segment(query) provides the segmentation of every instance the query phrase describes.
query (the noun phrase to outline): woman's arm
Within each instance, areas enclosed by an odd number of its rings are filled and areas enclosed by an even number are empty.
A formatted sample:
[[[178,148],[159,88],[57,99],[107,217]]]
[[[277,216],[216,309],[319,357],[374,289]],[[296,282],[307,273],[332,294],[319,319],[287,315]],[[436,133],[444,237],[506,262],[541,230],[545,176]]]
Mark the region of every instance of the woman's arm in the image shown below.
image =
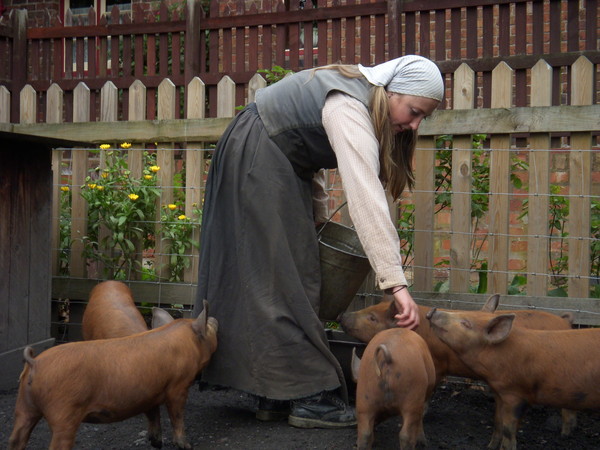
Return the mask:
[[[391,219],[385,191],[379,179],[379,147],[367,109],[362,103],[352,97],[336,91],[327,98],[323,111],[323,124],[337,158],[339,171],[346,196],[350,215],[365,251],[376,274],[378,286],[382,289],[408,285],[404,275],[397,231]],[[407,289],[403,289],[394,295],[399,308],[404,312],[399,315],[399,325],[412,327],[414,323],[418,324],[418,311]]]

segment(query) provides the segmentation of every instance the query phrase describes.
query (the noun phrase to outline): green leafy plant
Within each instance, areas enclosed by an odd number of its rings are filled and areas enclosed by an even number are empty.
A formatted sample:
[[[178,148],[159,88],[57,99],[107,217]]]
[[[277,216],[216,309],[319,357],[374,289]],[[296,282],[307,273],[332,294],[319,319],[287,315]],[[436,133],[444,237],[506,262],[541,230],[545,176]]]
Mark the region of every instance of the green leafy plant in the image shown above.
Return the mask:
[[[591,235],[592,239],[590,248],[591,252],[590,263],[591,261],[591,275],[592,279],[591,296],[595,298],[600,298],[600,200],[593,198],[591,204]]]
[[[103,276],[110,279],[126,277],[132,270],[140,270],[138,259],[138,255],[142,248],[147,248],[152,245],[153,223],[155,216],[156,201],[160,196],[160,192],[156,185],[156,174],[160,169],[155,163],[154,155],[144,151],[143,156],[145,167],[141,178],[134,177],[129,169],[126,155],[120,151],[105,151],[106,166],[92,168],[81,193],[88,205],[88,234],[83,238],[86,258],[102,263],[103,269]]]
[[[410,265],[413,259],[414,231],[414,215],[415,205],[410,203],[400,205],[398,212],[399,214],[397,222],[397,230],[400,241],[401,254],[403,255],[403,265]]]
[[[293,73],[293,71],[289,69],[284,69],[282,66],[275,65],[270,69],[261,69],[256,72],[260,73],[264,73],[268,85],[274,84],[282,79],[290,73]]]
[[[124,142],[121,150],[111,150],[108,144],[101,145],[99,150],[93,151],[103,163],[91,169],[81,189],[81,195],[87,202],[88,225],[86,234],[82,239],[84,246],[83,255],[90,264],[95,263],[101,271],[100,276],[109,279],[125,279],[136,273],[135,277],[147,281],[159,281],[159,271],[170,281],[181,281],[185,269],[191,265],[191,249],[199,247],[194,232],[199,229],[202,211],[196,204],[192,205],[193,217],[186,217],[183,212],[185,208],[185,169],[174,175],[173,183],[174,203],[160,208],[159,202],[161,191],[157,184],[157,173],[161,170],[156,164],[156,154],[151,151],[142,151],[143,167],[141,176],[134,176],[129,168],[127,149],[132,145]],[[71,192],[68,186],[61,186],[59,274],[69,275],[69,257],[71,249]],[[165,243],[165,252],[169,255],[165,264],[157,268],[151,258],[142,259],[141,254],[145,251],[153,251],[158,238]]]
[[[471,201],[471,230],[479,229],[481,220],[485,218],[489,210],[490,172],[489,152],[483,146],[487,138],[487,134],[474,134],[472,138],[472,149],[471,170],[472,176]],[[435,180],[435,215],[451,208],[452,176],[452,147],[453,135],[442,135],[437,138],[436,145],[438,149],[436,153]],[[478,280],[476,284],[470,287],[471,292],[483,293],[487,291],[488,273],[487,259],[480,257],[487,238],[487,233],[482,239],[473,239],[471,245],[471,269],[477,273]],[[518,170],[527,170],[526,162],[514,156],[511,160],[511,172],[510,179],[512,186],[518,189],[522,189],[522,180],[517,176]],[[527,282],[522,275],[516,274],[513,279],[509,288],[513,293],[522,293],[523,287]],[[449,286],[448,279],[437,283],[433,289],[441,292],[447,290]],[[450,263],[448,259],[443,259],[436,263],[436,267],[447,267]]]
[[[60,191],[60,200],[59,235],[58,271],[58,275],[69,275],[69,262],[71,243],[71,189],[67,186],[61,186]]]
[[[189,256],[190,252],[193,247],[198,248],[198,242],[193,239],[193,232],[199,226],[202,211],[196,207],[193,214],[198,218],[195,221],[183,214],[182,204],[170,204],[164,206],[161,216],[161,236],[166,245],[166,251],[169,256],[168,273],[169,271],[169,281],[180,282],[183,278],[184,270],[188,268],[191,264]]]

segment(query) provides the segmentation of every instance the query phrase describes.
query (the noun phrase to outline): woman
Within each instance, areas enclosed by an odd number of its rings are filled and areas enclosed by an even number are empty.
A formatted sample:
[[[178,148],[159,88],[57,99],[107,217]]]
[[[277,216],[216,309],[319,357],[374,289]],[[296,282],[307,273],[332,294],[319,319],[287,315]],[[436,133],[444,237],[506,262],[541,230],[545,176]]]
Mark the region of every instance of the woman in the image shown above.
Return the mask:
[[[237,115],[221,138],[214,153],[207,184],[203,216],[197,306],[207,298],[211,314],[219,320],[218,348],[202,377],[208,382],[241,390],[260,397],[257,418],[267,420],[289,416],[288,423],[298,427],[342,427],[356,424],[353,411],[349,405],[341,368],[330,350],[322,322],[318,318],[320,283],[319,252],[315,224],[325,220],[322,168],[338,168],[346,195],[350,216],[377,277],[378,287],[393,295],[400,312],[396,317],[399,326],[413,328],[419,326],[418,309],[408,290],[402,267],[397,233],[390,216],[384,188],[397,200],[405,187],[413,188],[412,161],[417,129],[422,119],[431,114],[443,98],[443,78],[433,62],[413,54],[372,67],[335,65],[299,72],[257,92],[256,101]]]

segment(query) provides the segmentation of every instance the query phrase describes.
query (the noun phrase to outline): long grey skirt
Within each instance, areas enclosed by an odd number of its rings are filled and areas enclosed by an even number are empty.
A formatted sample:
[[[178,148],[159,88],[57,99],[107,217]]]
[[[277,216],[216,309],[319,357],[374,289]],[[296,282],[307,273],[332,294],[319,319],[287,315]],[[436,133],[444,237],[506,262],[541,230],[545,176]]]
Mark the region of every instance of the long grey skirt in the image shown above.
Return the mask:
[[[320,274],[318,242],[313,219],[311,182],[297,176],[287,158],[267,134],[255,108],[250,107],[239,113],[220,140],[214,153],[209,172],[204,204],[201,238],[198,292],[195,313],[200,313],[203,298],[208,300],[210,314],[219,320],[218,347],[201,378],[209,383],[230,387],[253,394],[281,400],[300,398],[342,386],[345,398],[345,384],[339,363],[330,351],[323,324],[318,317]]]

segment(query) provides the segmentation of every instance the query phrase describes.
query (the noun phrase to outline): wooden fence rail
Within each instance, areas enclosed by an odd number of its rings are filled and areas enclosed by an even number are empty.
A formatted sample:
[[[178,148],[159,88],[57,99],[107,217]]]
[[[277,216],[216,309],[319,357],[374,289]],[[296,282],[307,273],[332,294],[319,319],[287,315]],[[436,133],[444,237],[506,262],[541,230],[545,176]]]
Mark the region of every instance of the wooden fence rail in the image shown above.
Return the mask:
[[[400,219],[408,204],[412,206],[414,250],[406,254],[407,272],[417,298],[438,300],[441,295],[453,303],[469,297],[484,276],[488,284],[479,293],[513,294],[514,282],[522,275],[527,283],[517,285],[523,296],[508,299],[522,307],[556,308],[559,303],[566,309],[577,312],[580,324],[600,324],[597,283],[599,261],[592,259],[592,249],[600,247],[598,224],[593,225],[591,217],[600,218],[600,151],[597,134],[600,129],[600,105],[593,103],[593,63],[581,56],[570,68],[573,105],[551,106],[552,67],[541,59],[531,71],[531,107],[514,107],[512,89],[515,73],[506,63],[500,63],[492,73],[492,109],[474,109],[476,72],[464,63],[454,73],[454,109],[440,110],[421,125],[416,160],[416,189],[399,205],[394,205],[393,211]],[[188,215],[192,204],[200,204],[203,192],[203,175],[207,166],[208,143],[215,142],[235,113],[235,84],[227,75],[218,84],[218,118],[204,118],[205,85],[200,78],[193,79],[186,87],[187,119],[175,119],[177,89],[169,79],[162,80],[157,90],[158,120],[144,120],[146,94],[142,83],[135,81],[129,89],[129,121],[114,121],[118,98],[115,86],[109,81],[102,88],[100,98],[103,121],[89,122],[89,89],[81,82],[73,92],[74,123],[61,123],[61,111],[64,99],[61,89],[52,85],[49,89],[45,124],[34,123],[36,90],[27,85],[20,93],[22,123],[9,126],[13,132],[62,138],[98,144],[132,142],[128,153],[129,169],[142,175],[141,149],[151,149],[161,170],[157,184],[162,190],[161,204],[170,203],[178,174],[185,173],[185,210]],[[69,185],[72,197],[70,276],[55,279],[56,296],[72,298],[68,286],[76,286],[80,292],[96,282],[95,275],[87,273],[80,239],[87,229],[86,205],[80,194],[90,167],[97,163],[86,149],[74,149],[67,160],[71,174],[60,173],[65,152],[56,149],[53,161],[55,173],[53,250],[58,261],[59,243],[59,187]],[[197,267],[197,253],[193,252],[194,265],[185,272],[184,286],[158,282],[167,302],[173,301],[168,290],[184,289],[183,301],[192,300]],[[436,180],[442,150],[451,150],[451,182],[442,193]],[[557,200],[567,205],[562,232],[558,234],[549,221],[550,201]],[[475,192],[475,180],[483,174],[475,171],[475,163],[482,157],[489,168],[489,188],[487,192]],[[476,222],[472,213],[473,197],[479,193],[488,198],[489,210]],[[336,173],[332,170],[330,188],[333,200],[337,200],[343,193]],[[559,277],[568,299],[555,300],[548,297]],[[356,302],[357,307],[376,292],[373,281],[368,281]],[[486,134],[483,152],[476,155],[472,146],[473,136]],[[440,210],[438,198],[442,194],[450,197],[451,209]],[[257,73],[250,84],[255,90],[265,85],[265,80]],[[552,147],[552,137],[562,135],[561,147]],[[157,238],[156,258],[164,253]],[[144,282],[132,280],[136,286],[144,286]],[[526,163],[525,170],[514,162]],[[338,205],[332,200],[331,211]],[[446,294],[432,294],[440,289]]]

